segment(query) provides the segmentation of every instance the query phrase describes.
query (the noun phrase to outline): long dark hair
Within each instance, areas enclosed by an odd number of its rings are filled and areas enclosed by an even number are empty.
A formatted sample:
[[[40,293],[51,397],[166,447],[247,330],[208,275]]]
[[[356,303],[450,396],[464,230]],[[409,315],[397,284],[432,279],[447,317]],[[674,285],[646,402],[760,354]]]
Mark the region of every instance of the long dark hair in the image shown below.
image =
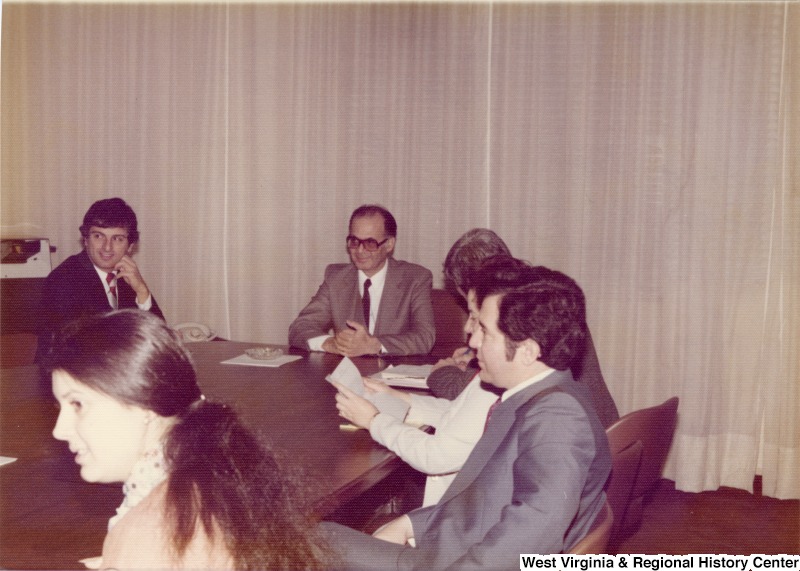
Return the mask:
[[[237,569],[322,569],[328,549],[313,529],[313,519],[300,511],[296,486],[257,437],[241,423],[235,411],[227,405],[208,401],[202,397],[190,356],[173,331],[151,313],[134,310],[123,310],[88,318],[68,326],[57,336],[45,366],[48,371],[61,370],[82,383],[123,403],[134,405],[177,420],[167,436],[164,451],[168,467],[166,514],[172,528],[170,541],[174,554],[180,559],[201,525],[209,537],[224,543]]]

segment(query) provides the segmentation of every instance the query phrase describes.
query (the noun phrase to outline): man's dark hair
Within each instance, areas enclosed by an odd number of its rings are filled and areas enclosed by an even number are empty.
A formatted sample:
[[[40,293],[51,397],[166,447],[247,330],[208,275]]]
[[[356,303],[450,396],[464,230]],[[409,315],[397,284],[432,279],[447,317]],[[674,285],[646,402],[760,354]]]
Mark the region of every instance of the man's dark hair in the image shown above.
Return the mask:
[[[540,266],[529,266],[512,258],[496,257],[489,260],[475,276],[479,283],[475,288],[479,306],[489,296],[500,295],[499,305],[498,328],[506,336],[507,358],[512,360],[519,344],[528,339],[536,341],[541,351],[540,360],[550,367],[560,370],[569,369],[583,353],[586,339],[585,306],[585,297],[577,283],[563,273]]]
[[[125,228],[128,232],[128,240],[131,245],[139,241],[139,236],[136,215],[131,207],[121,198],[112,198],[96,201],[85,214],[80,231],[83,238],[88,238],[91,227],[108,228]]]
[[[388,209],[380,205],[366,204],[358,207],[351,215],[348,227],[351,227],[354,220],[358,218],[380,215],[383,219],[385,232],[388,237],[396,237],[397,233],[397,224],[395,219]]]
[[[444,275],[449,288],[458,290],[465,293],[475,285],[471,283],[471,277],[483,264],[489,258],[500,255],[511,257],[510,250],[501,238],[493,231],[485,228],[473,228],[461,236],[450,249],[445,259],[443,266]]]

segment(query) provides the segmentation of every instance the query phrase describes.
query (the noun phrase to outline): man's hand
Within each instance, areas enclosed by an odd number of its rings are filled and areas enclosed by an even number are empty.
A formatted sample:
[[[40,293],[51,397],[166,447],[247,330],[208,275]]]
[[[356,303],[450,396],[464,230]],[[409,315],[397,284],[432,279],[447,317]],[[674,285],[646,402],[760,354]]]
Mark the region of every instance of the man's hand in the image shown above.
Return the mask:
[[[83,559],[78,562],[84,564],[87,569],[100,569],[102,565],[102,556],[92,557]]]
[[[406,514],[391,521],[377,529],[373,534],[373,537],[396,544],[405,545],[408,541],[414,537],[413,527],[410,519]]]
[[[370,335],[363,324],[349,320],[346,322],[349,327],[336,333],[335,340],[336,348],[339,353],[348,357],[357,357],[363,355],[380,353],[381,347],[381,343],[377,338]]]
[[[323,342],[321,347],[323,351],[330,353],[337,354],[341,354],[338,348],[334,337],[329,337]]]
[[[333,383],[339,391],[336,396],[336,406],[341,416],[353,424],[359,427],[369,429],[372,420],[379,412],[377,408],[371,403],[338,382]]]
[[[115,268],[118,272],[117,277],[125,280],[135,292],[137,297],[137,303],[144,304],[150,296],[150,292],[146,283],[140,273],[137,265],[131,256],[126,254],[116,265]]]
[[[451,358],[441,359],[433,366],[432,371],[433,371],[446,366],[455,366],[465,372],[469,362],[475,357],[473,351],[468,347],[463,347],[456,350]]]

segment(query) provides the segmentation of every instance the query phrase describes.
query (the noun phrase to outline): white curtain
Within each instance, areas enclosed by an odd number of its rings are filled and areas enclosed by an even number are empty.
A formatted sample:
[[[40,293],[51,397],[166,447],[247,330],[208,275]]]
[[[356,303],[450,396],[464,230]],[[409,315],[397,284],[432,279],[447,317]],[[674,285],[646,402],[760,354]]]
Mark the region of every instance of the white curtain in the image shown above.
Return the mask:
[[[321,282],[324,264],[347,260],[343,243],[348,215],[359,203],[376,202],[389,206],[399,221],[397,257],[426,265],[437,277],[449,245],[469,227],[490,226],[506,239],[516,255],[572,274],[586,290],[591,327],[607,381],[622,413],[658,403],[675,394],[681,398],[679,426],[665,473],[683,490],[698,491],[723,485],[751,489],[754,474],[762,474],[764,493],[780,498],[800,498],[800,304],[798,300],[800,136],[800,7],[794,3],[401,3],[397,4],[149,3],[4,3],[2,17],[2,234],[46,236],[56,247],[54,266],[79,249],[77,228],[87,207],[100,197],[123,196],[139,214],[142,238],[136,258],[170,323],[201,320],[225,338],[285,344],[287,327]]]

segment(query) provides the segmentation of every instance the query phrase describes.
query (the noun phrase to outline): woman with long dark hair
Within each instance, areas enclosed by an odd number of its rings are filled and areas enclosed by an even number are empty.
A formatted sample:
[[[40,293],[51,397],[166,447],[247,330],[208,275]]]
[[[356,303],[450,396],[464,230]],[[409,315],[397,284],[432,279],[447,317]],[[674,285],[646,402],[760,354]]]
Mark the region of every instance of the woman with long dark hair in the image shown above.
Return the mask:
[[[188,568],[199,569],[323,569],[328,549],[315,533],[312,520],[299,511],[293,487],[270,454],[227,405],[209,402],[201,393],[189,354],[164,322],[143,311],[124,310],[90,318],[68,327],[57,336],[46,363],[60,410],[53,437],[67,442],[84,480],[92,482],[124,482],[125,499],[110,522],[101,557],[87,560],[87,566],[120,569]]]

